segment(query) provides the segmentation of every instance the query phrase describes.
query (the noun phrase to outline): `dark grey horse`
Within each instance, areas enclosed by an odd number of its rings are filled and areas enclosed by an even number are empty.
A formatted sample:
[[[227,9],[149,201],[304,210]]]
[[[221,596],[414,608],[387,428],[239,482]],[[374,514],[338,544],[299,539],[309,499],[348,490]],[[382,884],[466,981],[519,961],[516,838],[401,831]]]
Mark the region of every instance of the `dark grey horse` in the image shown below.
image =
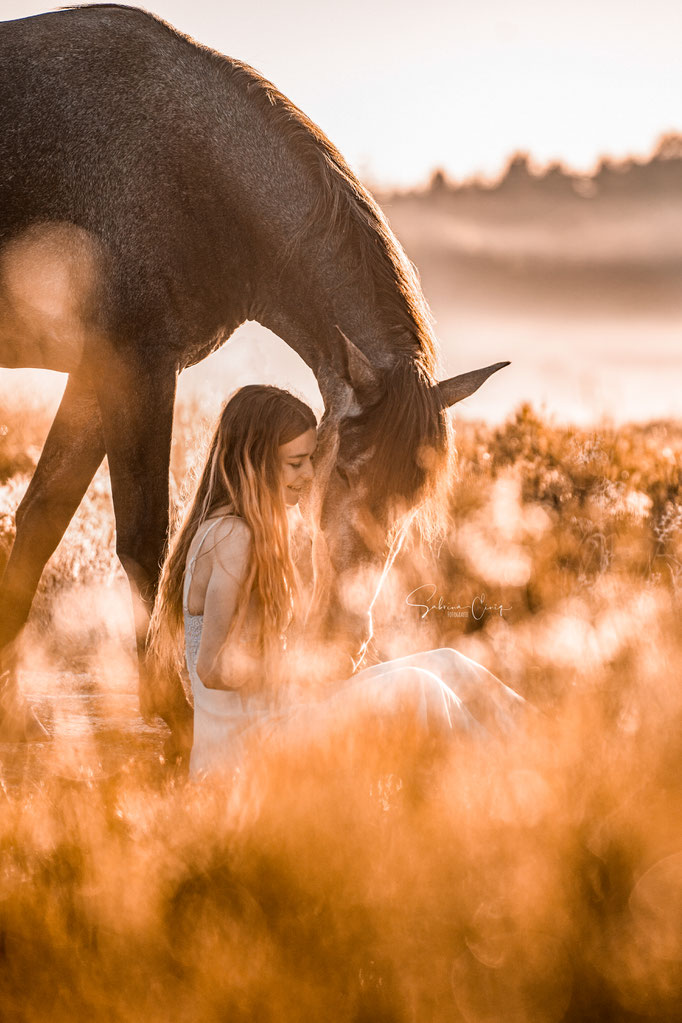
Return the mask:
[[[0,647],[10,668],[12,643],[26,620],[39,578],[105,454],[109,461],[117,531],[117,552],[131,582],[141,656],[168,527],[169,455],[177,374],[221,346],[244,320],[254,319],[277,333],[305,360],[317,377],[326,409],[321,431],[322,469],[310,506],[326,540],[327,565],[336,573],[368,557],[383,557],[382,544],[396,515],[417,505],[446,464],[450,445],[445,407],[471,393],[501,364],[437,385],[435,341],[417,277],[377,206],[329,141],[307,117],[250,67],[194,43],[163,22],[135,8],[108,5],[78,8],[0,24],[0,366],[45,368],[69,373],[66,391],[30,486],[18,510],[16,539],[0,588]],[[181,686],[152,686],[141,672],[141,707],[146,716],[158,713],[179,733],[190,713]],[[20,738],[33,725],[22,713],[6,710],[3,734]],[[5,705],[12,704],[11,672],[5,679]]]

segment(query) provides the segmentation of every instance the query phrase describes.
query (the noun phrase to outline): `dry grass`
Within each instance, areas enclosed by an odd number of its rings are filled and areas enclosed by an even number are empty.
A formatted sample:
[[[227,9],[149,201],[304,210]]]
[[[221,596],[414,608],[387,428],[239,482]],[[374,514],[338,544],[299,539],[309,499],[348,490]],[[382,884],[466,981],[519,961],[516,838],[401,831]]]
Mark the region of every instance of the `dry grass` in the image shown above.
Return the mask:
[[[358,735],[353,755],[262,756],[238,777],[207,786],[167,778],[150,756],[127,754],[91,778],[49,771],[6,785],[0,828],[0,1017],[4,1020],[295,1021],[446,1023],[673,1020],[682,1017],[682,718],[680,597],[682,556],[682,426],[677,422],[579,432],[542,423],[527,406],[499,430],[471,424],[458,426],[460,481],[452,488],[452,529],[439,552],[406,551],[376,609],[377,633],[389,656],[447,644],[480,660],[542,709],[538,719],[505,744],[460,745],[444,758],[425,762],[407,739],[382,749]],[[110,671],[116,645],[131,646],[122,579],[114,559],[106,474],[99,476],[42,582],[28,634],[53,670]],[[0,432],[0,526],[7,546],[32,444],[28,425],[8,421]],[[173,465],[179,485],[192,461],[197,409],[181,411]],[[434,587],[433,606],[424,617],[404,600],[416,586]],[[95,736],[87,750],[95,767],[104,754]],[[89,615],[65,613],[87,594]]]

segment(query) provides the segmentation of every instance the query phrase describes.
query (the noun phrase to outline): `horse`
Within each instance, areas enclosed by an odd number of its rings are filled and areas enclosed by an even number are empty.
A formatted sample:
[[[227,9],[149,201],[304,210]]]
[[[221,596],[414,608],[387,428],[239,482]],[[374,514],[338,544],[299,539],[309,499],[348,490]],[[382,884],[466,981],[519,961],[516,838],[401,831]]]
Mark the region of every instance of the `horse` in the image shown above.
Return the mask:
[[[45,368],[69,374],[66,389],[28,489],[16,512],[16,537],[0,586],[0,647],[4,672],[4,738],[33,738],[42,728],[19,699],[12,669],[15,641],[27,618],[39,579],[105,454],[108,458],[116,525],[116,551],[131,584],[140,668],[140,708],[147,720],[159,714],[175,734],[186,733],[192,715],[179,679],[164,686],[145,669],[146,635],[169,525],[169,459],[177,374],[219,348],[245,320],[256,320],[280,336],[313,369],[324,400],[318,479],[307,510],[317,524],[318,562],[337,575],[365,558],[380,559],[396,508],[414,510],[435,478],[445,474],[452,446],[446,408],[475,390],[505,362],[437,383],[437,344],[417,275],[377,204],[321,130],[266,79],[246,64],[198,44],[158,18],[135,7],[86,5],[0,24],[0,366]]]

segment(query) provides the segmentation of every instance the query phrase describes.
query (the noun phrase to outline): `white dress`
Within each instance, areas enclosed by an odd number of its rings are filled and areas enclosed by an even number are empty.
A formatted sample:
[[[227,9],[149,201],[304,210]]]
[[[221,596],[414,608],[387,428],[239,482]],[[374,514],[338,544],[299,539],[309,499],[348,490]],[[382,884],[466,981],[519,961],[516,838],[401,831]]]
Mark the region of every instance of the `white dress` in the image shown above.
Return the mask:
[[[486,737],[491,727],[496,731],[510,731],[525,701],[484,667],[453,649],[445,648],[412,654],[361,670],[352,677],[326,687],[323,698],[313,702],[292,699],[288,705],[265,710],[262,701],[254,697],[243,700],[239,692],[206,688],[199,677],[196,668],[204,616],[189,614],[188,597],[196,558],[218,519],[206,531],[186,570],[183,595],[186,659],[194,703],[194,732],[189,775],[197,777],[238,766],[245,742],[255,739],[280,745],[304,743],[307,737],[321,738],[327,733],[330,740],[357,720],[409,715],[425,735],[444,737],[458,733],[475,733]]]

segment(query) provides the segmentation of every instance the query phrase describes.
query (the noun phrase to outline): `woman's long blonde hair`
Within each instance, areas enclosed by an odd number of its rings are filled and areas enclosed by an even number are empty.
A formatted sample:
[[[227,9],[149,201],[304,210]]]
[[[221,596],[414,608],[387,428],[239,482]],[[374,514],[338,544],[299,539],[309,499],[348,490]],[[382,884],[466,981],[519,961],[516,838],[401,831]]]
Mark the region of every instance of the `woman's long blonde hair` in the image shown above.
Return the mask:
[[[243,518],[252,534],[249,568],[226,639],[236,633],[243,625],[250,596],[255,594],[259,611],[258,653],[269,663],[281,651],[284,633],[292,617],[298,588],[298,576],[291,556],[286,506],[281,486],[281,467],[278,448],[318,425],[315,416],[307,405],[289,392],[271,385],[248,385],[237,390],[224,406],[210,444],[207,460],[179,528],[171,540],[162,571],[150,632],[150,649],[162,671],[177,671],[181,662],[183,626],[183,587],[188,551],[200,525],[220,507]]]

